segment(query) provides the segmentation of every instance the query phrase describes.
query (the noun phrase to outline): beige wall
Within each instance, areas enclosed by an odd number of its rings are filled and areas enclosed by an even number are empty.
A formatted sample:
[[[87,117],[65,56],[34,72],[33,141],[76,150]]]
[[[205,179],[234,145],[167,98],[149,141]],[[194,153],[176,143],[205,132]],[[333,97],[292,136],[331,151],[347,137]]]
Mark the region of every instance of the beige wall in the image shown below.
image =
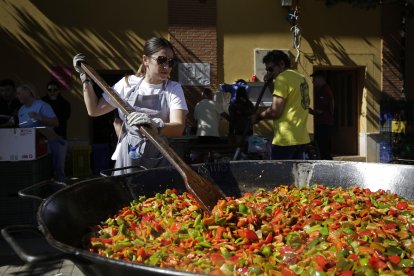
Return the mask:
[[[33,82],[40,90],[40,94],[45,94],[44,86],[49,79],[51,66],[67,66],[72,69],[72,56],[79,52],[84,52],[95,69],[135,69],[139,66],[142,45],[146,39],[154,35],[168,36],[168,13],[167,5],[174,2],[165,0],[143,1],[125,1],[117,2],[106,0],[97,3],[89,1],[41,1],[5,0],[1,3],[0,13],[2,66],[0,70],[0,78],[12,78],[18,82],[25,81]],[[367,11],[353,8],[345,4],[339,4],[332,8],[325,7],[322,0],[300,1],[299,23],[302,36],[300,54],[297,69],[307,76],[312,72],[314,66],[326,66],[365,67],[366,75],[360,112],[360,132],[376,132],[375,118],[378,114],[378,95],[381,88],[381,59],[380,12],[376,10]],[[287,9],[280,6],[280,1],[270,0],[249,1],[245,0],[219,0],[217,4],[218,64],[218,82],[231,82],[240,78],[249,79],[254,71],[253,49],[258,48],[281,49],[289,49],[294,58],[297,52],[292,47],[291,25],[287,20]],[[70,100],[74,111],[69,123],[69,139],[89,139],[90,120],[85,111],[77,75],[73,74],[73,87],[64,96]]]
[[[369,118],[378,116],[379,107],[377,101],[381,88],[381,33],[380,14],[379,10],[367,11],[353,8],[349,5],[339,4],[331,8],[327,8],[322,1],[300,1],[299,24],[301,32],[301,46],[297,69],[306,76],[311,74],[314,66],[353,67],[365,66],[366,70],[366,76],[360,109],[360,133],[378,131],[377,120],[367,120],[367,113]],[[223,82],[232,82],[240,78],[249,79],[254,71],[253,65],[254,61],[253,49],[257,48],[274,49],[289,49],[292,58],[296,58],[297,53],[292,44],[291,24],[287,19],[287,9],[280,6],[280,1],[266,0],[254,2],[243,0],[218,1],[218,26],[219,36],[223,36]],[[308,128],[312,131],[312,122],[308,122]],[[308,77],[309,84],[312,80]]]

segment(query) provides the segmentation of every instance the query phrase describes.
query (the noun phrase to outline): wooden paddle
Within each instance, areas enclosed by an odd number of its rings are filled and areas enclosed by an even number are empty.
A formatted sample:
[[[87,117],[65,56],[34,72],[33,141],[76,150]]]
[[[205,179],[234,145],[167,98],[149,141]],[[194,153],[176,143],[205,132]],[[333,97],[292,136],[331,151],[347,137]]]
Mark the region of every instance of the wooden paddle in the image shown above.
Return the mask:
[[[174,166],[184,179],[184,182],[188,191],[193,195],[200,205],[206,212],[211,213],[212,209],[217,203],[219,199],[223,199],[225,196],[224,192],[215,184],[197,173],[186,163],[180,158],[177,154],[152,128],[145,126],[139,126],[140,132],[144,134],[146,138],[150,140],[170,163]],[[131,112],[135,112],[134,108],[122,99],[99,75],[92,67],[85,63],[81,63],[81,67],[85,72],[112,100],[125,115],[129,115]]]

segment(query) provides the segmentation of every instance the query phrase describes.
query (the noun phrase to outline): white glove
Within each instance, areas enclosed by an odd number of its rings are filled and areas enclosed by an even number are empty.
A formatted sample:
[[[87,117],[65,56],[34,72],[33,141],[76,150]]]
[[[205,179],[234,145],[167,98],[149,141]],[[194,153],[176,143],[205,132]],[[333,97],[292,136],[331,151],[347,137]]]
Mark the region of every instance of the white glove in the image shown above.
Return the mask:
[[[131,112],[127,117],[126,124],[127,122],[127,125],[132,127],[133,126],[142,125],[146,124],[149,125],[153,122],[152,121],[148,114],[137,112]]]
[[[163,120],[159,118],[153,118],[152,120],[148,114],[139,112],[131,112],[127,117],[127,118],[126,122],[128,126],[147,125],[151,125],[152,127],[161,128],[165,126],[165,124]]]
[[[151,121],[152,121],[151,124],[159,129],[159,128],[163,128],[165,125],[164,121],[162,119],[158,118],[152,118]]]
[[[73,57],[73,65],[75,70],[80,74],[80,78],[82,82],[83,83],[87,81],[91,81],[90,78],[89,78],[81,67],[81,63],[87,63],[87,60],[85,55],[81,53],[79,53]]]

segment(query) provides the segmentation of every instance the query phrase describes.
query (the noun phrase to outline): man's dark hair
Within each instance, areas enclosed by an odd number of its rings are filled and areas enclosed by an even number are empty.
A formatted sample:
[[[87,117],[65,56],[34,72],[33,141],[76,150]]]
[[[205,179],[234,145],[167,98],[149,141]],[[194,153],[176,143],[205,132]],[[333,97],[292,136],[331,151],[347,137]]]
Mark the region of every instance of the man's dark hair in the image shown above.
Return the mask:
[[[205,98],[209,98],[213,97],[213,93],[211,89],[209,88],[205,88],[203,91],[203,95]]]
[[[13,86],[11,87],[15,88],[15,82],[13,80],[9,79],[5,79],[0,81],[0,86]]]
[[[271,50],[273,51],[269,51],[263,58],[263,63],[272,63],[275,65],[280,65],[281,62],[283,62],[285,66],[285,68],[289,68],[291,67],[291,63],[290,59],[286,53],[280,50]]]
[[[51,80],[47,83],[46,88],[47,88],[51,85],[55,86],[59,89],[61,89],[61,87],[60,83],[59,83],[55,80],[53,79]]]

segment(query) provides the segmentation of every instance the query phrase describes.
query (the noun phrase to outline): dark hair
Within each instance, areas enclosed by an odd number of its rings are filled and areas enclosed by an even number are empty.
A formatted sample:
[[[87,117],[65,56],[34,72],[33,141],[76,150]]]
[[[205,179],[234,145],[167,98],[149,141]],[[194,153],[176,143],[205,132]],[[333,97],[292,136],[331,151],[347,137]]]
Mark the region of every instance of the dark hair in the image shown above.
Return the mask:
[[[271,62],[275,64],[273,65],[280,65],[281,62],[283,62],[286,69],[291,67],[291,63],[290,59],[286,53],[280,50],[271,50],[273,51],[269,51],[263,58],[263,63],[267,63]]]
[[[243,100],[241,99],[248,100],[249,98],[249,96],[248,96],[246,88],[243,86],[239,86],[236,91],[236,99],[239,100]]]
[[[53,85],[57,87],[59,89],[61,88],[60,84],[55,80],[51,80],[47,83],[46,88],[47,88],[51,85]]]
[[[209,88],[204,88],[203,93],[202,93],[205,98],[210,98],[214,95],[211,89]]]
[[[143,54],[149,57],[150,56],[159,51],[163,49],[171,49],[174,55],[175,55],[174,49],[172,44],[167,39],[160,37],[152,37],[146,41],[144,45]],[[140,76],[145,75],[145,66],[141,65],[136,74]]]
[[[13,80],[9,79],[5,79],[0,81],[0,86],[13,86],[11,87],[15,88],[15,82]]]
[[[240,84],[240,85],[244,84],[247,85],[247,82],[243,79],[239,79],[237,80],[236,80],[235,84]]]
[[[163,49],[169,48],[170,49],[174,52],[172,44],[166,39],[161,37],[152,37],[146,41],[144,47],[143,54],[147,56],[150,56],[155,53]]]

